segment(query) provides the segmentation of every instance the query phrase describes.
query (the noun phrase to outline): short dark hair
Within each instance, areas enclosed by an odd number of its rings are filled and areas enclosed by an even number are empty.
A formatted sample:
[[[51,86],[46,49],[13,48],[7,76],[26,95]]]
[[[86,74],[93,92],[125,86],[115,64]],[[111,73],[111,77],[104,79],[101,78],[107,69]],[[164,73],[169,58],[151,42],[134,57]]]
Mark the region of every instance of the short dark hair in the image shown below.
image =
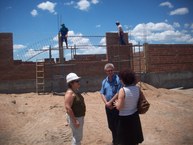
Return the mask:
[[[119,25],[121,23],[118,21],[116,21],[116,25]]]
[[[122,79],[122,81],[125,85],[129,85],[136,84],[136,77],[134,71],[130,69],[124,69],[119,72],[119,77],[121,81]]]

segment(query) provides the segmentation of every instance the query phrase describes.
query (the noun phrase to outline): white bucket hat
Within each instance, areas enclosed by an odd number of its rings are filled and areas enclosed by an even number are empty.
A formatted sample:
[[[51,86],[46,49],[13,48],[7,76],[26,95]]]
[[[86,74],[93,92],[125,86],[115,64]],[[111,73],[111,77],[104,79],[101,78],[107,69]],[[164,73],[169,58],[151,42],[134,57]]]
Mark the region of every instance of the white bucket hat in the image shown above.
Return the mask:
[[[69,83],[75,80],[78,80],[82,78],[76,75],[78,74],[73,73],[69,73],[66,77],[66,82]]]

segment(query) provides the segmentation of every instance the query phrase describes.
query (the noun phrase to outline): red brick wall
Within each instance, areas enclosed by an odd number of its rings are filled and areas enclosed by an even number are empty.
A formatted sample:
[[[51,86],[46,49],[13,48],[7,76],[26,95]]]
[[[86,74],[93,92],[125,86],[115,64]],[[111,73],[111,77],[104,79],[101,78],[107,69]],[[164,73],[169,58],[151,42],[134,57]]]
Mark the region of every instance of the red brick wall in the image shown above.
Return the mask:
[[[0,80],[10,80],[8,81],[17,80],[23,80],[32,79],[36,79],[36,68],[35,63],[21,63],[23,64],[15,65],[10,65],[12,66],[7,65],[6,69],[5,67],[1,67],[0,72]]]
[[[92,54],[85,55],[87,54],[83,55],[74,55],[74,59],[76,60],[85,61],[101,61],[106,59],[106,55],[104,54],[96,54],[98,55]]]
[[[121,56],[122,57],[124,56],[123,60],[124,59],[126,58],[127,60],[129,55],[130,55],[130,51],[132,44],[127,45],[119,45],[119,38],[117,33],[106,33],[106,38],[107,54],[107,59],[110,61],[116,60],[119,58],[116,58]],[[128,44],[128,35],[126,32],[124,35],[124,39],[126,43],[127,44]]]
[[[96,60],[88,61],[82,61],[78,60],[66,61],[63,68],[60,66],[54,64],[51,68],[47,63],[45,71],[46,78],[52,78],[52,75],[61,75],[61,74],[65,75],[71,72],[75,72],[81,76],[88,76],[92,77],[101,76],[106,76],[103,70],[104,66],[107,62],[112,62],[115,66],[117,72],[122,68],[131,67],[137,72],[137,71],[141,70],[145,72],[172,72],[189,71],[193,71],[193,44],[170,44],[166,45],[162,44],[146,44],[144,52],[140,53],[140,55],[142,58],[140,62],[142,66],[141,68],[138,68],[139,61],[133,61],[133,59],[138,53],[133,54],[132,48],[132,44],[124,45],[118,45],[118,37],[117,33],[106,33],[107,51],[107,56],[108,60],[104,61],[94,61]],[[0,33],[0,80],[6,80],[10,81],[15,80],[27,80],[31,79],[35,80],[36,76],[36,66],[35,62],[29,62],[13,61],[13,48],[12,33]],[[127,40],[128,36],[125,34]],[[131,64],[134,66],[133,68]]]
[[[6,65],[12,65],[13,63],[13,38],[12,33],[0,33],[0,66],[5,66],[6,68]]]
[[[138,73],[142,72],[146,72],[145,61],[144,51],[139,51],[141,52],[137,52],[133,53],[133,57],[132,61],[133,63],[132,67],[134,71]]]
[[[51,78],[49,77],[53,75],[51,74],[60,75],[65,75],[71,72],[74,72],[78,74],[78,75],[85,76],[91,76],[95,77],[97,75],[104,75],[104,70],[103,72],[104,65],[108,62],[104,61],[88,61],[90,62],[82,61],[68,61],[70,62],[65,62],[65,64],[63,65],[59,64],[55,64],[50,67],[50,66],[48,63],[45,67],[45,70],[46,78]]]
[[[193,44],[147,44],[145,48],[145,55],[147,72],[174,72],[189,71],[193,71]]]
[[[127,45],[119,45],[119,41],[118,34],[116,33],[106,33],[107,56],[107,59],[108,61],[113,63],[117,69],[118,70],[119,70],[126,67],[131,67],[131,63],[132,49],[132,44],[130,43],[128,43],[128,35],[126,32],[124,35],[124,39]]]

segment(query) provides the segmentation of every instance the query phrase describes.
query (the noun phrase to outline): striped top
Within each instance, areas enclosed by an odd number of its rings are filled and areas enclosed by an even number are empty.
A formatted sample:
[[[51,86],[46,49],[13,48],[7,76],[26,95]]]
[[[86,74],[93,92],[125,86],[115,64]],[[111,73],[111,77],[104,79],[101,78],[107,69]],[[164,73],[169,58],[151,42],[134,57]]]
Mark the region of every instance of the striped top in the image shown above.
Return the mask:
[[[137,105],[139,97],[139,87],[134,85],[132,86],[123,87],[125,94],[125,98],[123,108],[121,108],[120,112],[119,110],[119,115],[122,116],[127,116],[132,114],[136,112],[137,110]]]

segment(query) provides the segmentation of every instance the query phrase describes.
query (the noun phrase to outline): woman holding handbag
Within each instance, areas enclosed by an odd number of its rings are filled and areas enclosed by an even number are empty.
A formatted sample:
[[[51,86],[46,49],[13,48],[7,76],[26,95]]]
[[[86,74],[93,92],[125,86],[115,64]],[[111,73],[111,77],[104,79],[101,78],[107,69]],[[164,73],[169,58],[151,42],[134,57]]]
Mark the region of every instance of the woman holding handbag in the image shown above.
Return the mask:
[[[118,95],[118,99],[114,102],[114,106],[119,110],[119,115],[118,134],[118,138],[121,145],[137,145],[138,143],[142,143],[144,139],[143,138],[143,134],[140,119],[137,107],[138,102],[140,94],[140,89],[137,85],[136,87],[136,78],[135,74],[132,70],[128,69],[126,69],[121,71],[120,70],[119,75],[120,79],[123,84],[123,88],[121,88]]]

